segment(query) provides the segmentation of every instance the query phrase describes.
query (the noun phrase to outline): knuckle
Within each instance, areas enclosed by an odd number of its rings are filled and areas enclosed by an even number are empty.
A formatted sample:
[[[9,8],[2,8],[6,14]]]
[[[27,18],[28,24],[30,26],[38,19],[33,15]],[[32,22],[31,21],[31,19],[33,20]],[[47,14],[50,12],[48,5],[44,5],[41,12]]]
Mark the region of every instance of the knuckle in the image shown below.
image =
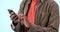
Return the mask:
[[[12,15],[16,15],[12,12],[10,15],[11,18]]]
[[[15,17],[14,20],[17,20],[18,18],[19,17]]]
[[[12,14],[11,19],[14,19],[15,17],[15,15],[13,15]]]

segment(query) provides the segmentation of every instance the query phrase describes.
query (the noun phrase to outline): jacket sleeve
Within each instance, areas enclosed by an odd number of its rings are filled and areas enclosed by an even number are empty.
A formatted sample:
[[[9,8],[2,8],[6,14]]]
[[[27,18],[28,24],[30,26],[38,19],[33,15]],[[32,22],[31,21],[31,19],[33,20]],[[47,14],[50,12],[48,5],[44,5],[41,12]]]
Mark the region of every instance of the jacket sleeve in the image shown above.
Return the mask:
[[[24,32],[25,30],[25,26],[23,25],[20,24],[22,23],[18,23],[16,24],[12,22],[11,27],[15,32]]]
[[[52,6],[51,10],[51,13],[49,14],[51,14],[49,19],[49,23],[48,23],[47,27],[43,27],[39,25],[37,25],[35,24],[30,26],[29,31],[30,32],[58,32],[59,22],[59,9],[57,4],[56,3]]]
[[[12,21],[11,27],[15,32],[17,27],[18,29],[20,25],[20,23],[13,23]]]

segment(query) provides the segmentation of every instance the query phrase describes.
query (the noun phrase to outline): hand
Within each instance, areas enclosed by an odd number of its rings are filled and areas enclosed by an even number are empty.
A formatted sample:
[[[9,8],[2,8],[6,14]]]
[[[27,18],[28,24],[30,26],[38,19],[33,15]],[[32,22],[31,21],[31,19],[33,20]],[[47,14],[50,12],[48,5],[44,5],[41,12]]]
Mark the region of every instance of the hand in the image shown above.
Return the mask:
[[[24,14],[18,14],[18,16],[22,23],[28,28],[29,28],[31,24],[29,22],[27,18]]]
[[[17,22],[18,18],[17,16],[13,11],[10,15],[11,20],[15,22],[13,23],[19,23]]]

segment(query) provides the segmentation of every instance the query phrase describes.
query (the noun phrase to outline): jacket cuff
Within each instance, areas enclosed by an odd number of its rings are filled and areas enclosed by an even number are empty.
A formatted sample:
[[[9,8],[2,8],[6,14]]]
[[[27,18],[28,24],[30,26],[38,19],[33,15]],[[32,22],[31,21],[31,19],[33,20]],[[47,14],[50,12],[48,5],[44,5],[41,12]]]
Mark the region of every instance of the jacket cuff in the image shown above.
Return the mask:
[[[11,27],[14,31],[15,27],[13,23],[12,22]]]
[[[18,23],[14,23],[14,21],[12,21],[12,23],[15,27]]]

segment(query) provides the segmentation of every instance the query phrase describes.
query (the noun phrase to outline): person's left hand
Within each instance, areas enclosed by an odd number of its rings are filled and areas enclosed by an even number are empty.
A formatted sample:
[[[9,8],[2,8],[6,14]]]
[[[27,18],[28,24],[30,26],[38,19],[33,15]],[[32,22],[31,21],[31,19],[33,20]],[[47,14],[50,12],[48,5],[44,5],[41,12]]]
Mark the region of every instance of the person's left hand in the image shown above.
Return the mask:
[[[31,23],[30,24],[27,18],[24,14],[18,14],[19,19],[23,25],[24,24],[28,29],[30,27]]]

